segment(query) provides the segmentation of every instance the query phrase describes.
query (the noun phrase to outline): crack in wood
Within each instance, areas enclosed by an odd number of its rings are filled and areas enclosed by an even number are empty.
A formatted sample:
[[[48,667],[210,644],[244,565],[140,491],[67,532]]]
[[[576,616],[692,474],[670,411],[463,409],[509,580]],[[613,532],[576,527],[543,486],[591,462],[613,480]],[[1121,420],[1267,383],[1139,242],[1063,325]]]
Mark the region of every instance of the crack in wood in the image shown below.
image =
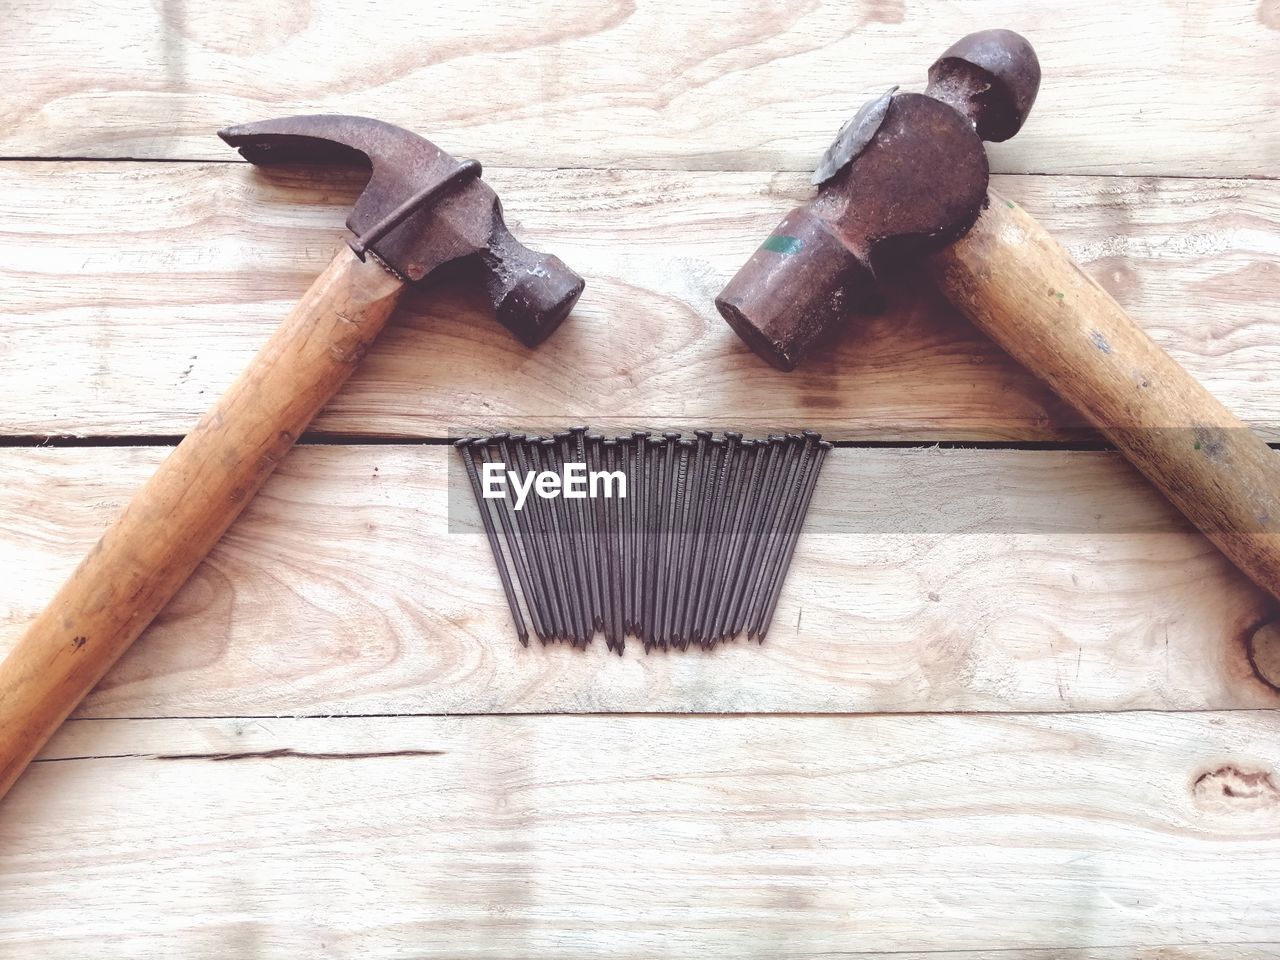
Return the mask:
[[[439,756],[444,755],[445,751],[437,750],[413,750],[350,752],[319,752],[301,751],[290,748],[282,748],[274,750],[247,752],[199,753],[154,755],[153,759],[164,761],[203,760],[215,762],[247,760],[252,759],[302,759],[325,760],[349,760]]]

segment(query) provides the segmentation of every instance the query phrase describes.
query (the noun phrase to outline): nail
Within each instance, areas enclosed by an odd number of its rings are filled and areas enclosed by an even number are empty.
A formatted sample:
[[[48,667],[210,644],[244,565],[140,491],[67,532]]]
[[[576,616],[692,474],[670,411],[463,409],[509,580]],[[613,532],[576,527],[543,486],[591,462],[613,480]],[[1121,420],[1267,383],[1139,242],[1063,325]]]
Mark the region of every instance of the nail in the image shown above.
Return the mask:
[[[553,563],[549,533],[545,525],[541,507],[541,498],[531,494],[525,501],[521,509],[513,512],[519,521],[523,520],[540,572],[540,578],[546,597],[545,607],[547,611],[552,637],[556,639],[569,639],[569,633],[566,603]],[[534,446],[540,438],[514,434],[511,438],[514,445],[513,451],[517,468],[522,473],[527,475],[534,470]]]
[[[710,431],[696,430],[695,439],[696,448],[692,456],[692,464],[687,472],[679,554],[677,558],[674,616],[672,630],[673,642],[678,643],[681,650],[687,649],[688,639],[686,627],[693,557],[702,520],[702,488],[705,478],[704,461],[711,435]]]
[[[689,568],[688,596],[685,602],[680,633],[686,648],[694,638],[695,613],[699,599],[699,585],[703,574],[710,536],[713,510],[712,506],[718,481],[721,474],[719,469],[725,443],[723,439],[711,437],[707,431],[700,432],[708,434],[706,455],[704,459],[700,493],[698,503],[698,519]]]
[[[668,431],[663,434],[664,445],[663,458],[664,466],[661,493],[661,534],[658,541],[658,562],[655,583],[656,599],[654,613],[654,629],[657,642],[661,649],[667,649],[667,638],[663,628],[667,606],[671,560],[673,551],[676,516],[676,502],[680,471],[679,461],[680,453],[677,442],[681,436],[678,432]]]
[[[596,575],[601,606],[599,611],[601,623],[600,627],[605,634],[607,647],[612,650],[618,640],[617,625],[614,621],[611,599],[611,555],[607,512],[600,498],[589,497],[587,501],[590,505],[595,524],[594,531]],[[601,445],[605,438],[597,433],[585,436],[588,474],[600,470],[603,460]]]
[[[553,639],[554,625],[549,603],[549,595],[545,581],[546,572],[535,545],[528,517],[522,512],[515,512],[513,498],[508,490],[502,499],[503,513],[507,523],[513,528],[518,541],[521,553],[524,557],[532,589],[526,598],[539,640],[545,645]],[[491,443],[496,443],[504,470],[519,469],[514,453],[515,446],[524,440],[524,436],[501,433],[489,438]],[[488,456],[487,444],[481,448],[487,462]]]
[[[766,461],[759,480],[759,489],[747,534],[747,550],[733,590],[733,606],[727,628],[730,635],[736,637],[744,627],[750,599],[753,595],[763,556],[767,527],[780,505],[779,491],[784,474],[785,436],[774,434],[762,442]]]
[[[562,490],[554,509],[560,528],[568,565],[568,572],[573,577],[575,614],[584,646],[590,639],[594,632],[590,609],[590,597],[577,514],[574,503],[567,498]],[[562,431],[552,435],[553,446],[548,450],[563,476],[563,466],[571,460],[571,431]]]
[[[618,498],[614,496],[605,497],[604,510],[606,521],[606,541],[608,545],[609,569],[609,609],[613,635],[610,648],[621,654],[623,649],[621,570],[621,543],[618,504]],[[601,456],[604,470],[610,472],[616,471],[619,454],[617,439],[604,439],[601,444]]]
[[[620,629],[624,640],[630,629],[629,581],[630,567],[629,511],[630,497],[620,497],[617,506],[617,533],[619,548],[619,561],[620,579],[617,587],[620,597]],[[615,469],[621,473],[629,491],[629,483],[626,479],[630,464],[630,437],[618,436],[616,442]]]
[[[811,458],[814,441],[807,435],[803,437],[789,434],[786,438],[791,446],[786,478],[782,492],[782,503],[769,532],[766,552],[762,560],[758,591],[753,597],[747,618],[748,639],[759,638],[756,630],[773,590],[780,568],[786,543],[787,526],[791,522],[796,504],[803,492],[803,486]]]
[[[630,571],[627,584],[628,588],[630,631],[633,636],[640,637],[640,598],[641,568],[643,557],[643,524],[644,518],[642,489],[642,474],[645,447],[649,434],[644,431],[633,431],[631,435],[630,456],[631,464],[628,485],[628,500],[630,504]]]
[[[480,481],[470,447],[470,438],[463,438],[455,442],[454,446],[465,468],[488,541],[496,563],[500,579],[519,640],[523,646],[528,646],[528,633],[512,583],[508,566],[499,541],[488,501],[484,499]]]
[[[672,504],[673,518],[669,536],[671,545],[666,579],[663,586],[664,608],[662,623],[663,645],[675,646],[674,628],[677,605],[676,601],[677,587],[681,573],[682,551],[686,537],[688,514],[688,474],[695,441],[681,438],[677,443],[677,475]]]
[[[539,498],[531,494],[525,501],[521,511],[527,518],[534,542],[539,551],[548,593],[548,607],[553,639],[564,640],[570,638],[566,605],[561,593],[559,579],[555,566],[555,556],[551,537],[543,519]],[[537,458],[537,445],[541,438],[535,435],[528,435],[514,448],[521,473],[536,472],[540,469]]]
[[[524,608],[527,613],[534,632],[542,642],[547,636],[547,625],[534,601],[536,593],[533,583],[530,562],[518,531],[514,529],[507,500],[499,498],[498,502],[489,501],[501,527],[508,555],[513,559]],[[490,448],[495,447],[507,438],[509,434],[501,433],[485,438],[473,438],[468,442],[473,458],[481,464],[496,462],[490,454]]]
[[[551,524],[556,553],[555,561],[562,577],[563,589],[568,605],[568,611],[574,634],[573,643],[575,647],[585,648],[592,635],[592,631],[583,614],[583,596],[575,567],[576,552],[572,548],[566,529],[566,499],[562,495],[542,501],[545,515]],[[540,442],[542,468],[557,475],[562,475],[562,465],[555,454],[560,445],[553,436]]]
[[[659,531],[659,490],[662,479],[662,463],[657,451],[664,445],[660,438],[651,436],[647,440],[645,482],[646,512],[646,524],[644,568],[644,580],[642,586],[642,613],[641,636],[646,653],[652,649],[655,642],[654,629],[654,606],[656,599],[656,579]]]
[[[791,527],[788,532],[785,556],[771,592],[768,604],[759,624],[755,630],[756,639],[763,640],[771,624],[785,579],[796,547],[821,469],[827,455],[832,448],[832,443],[818,439],[809,472],[804,483],[804,492],[791,520]]]
[[[517,525],[513,522],[510,497],[505,496],[498,499],[494,508],[498,516],[509,551],[515,557],[517,574],[524,597],[524,604],[535,632],[541,641],[545,643],[550,639],[550,628],[543,609],[538,602],[538,590],[534,572],[537,557],[532,557]],[[508,442],[509,434],[501,433],[487,438],[479,438],[472,441],[472,448],[478,454],[482,463],[500,463],[505,471],[508,467],[508,461],[502,458],[501,444]],[[498,446],[498,460],[493,459],[490,450]]]
[[[776,445],[774,475],[771,483],[765,510],[758,527],[758,541],[749,578],[743,592],[743,607],[736,619],[742,625],[749,624],[751,615],[761,602],[761,595],[767,596],[768,587],[767,580],[773,557],[773,550],[783,519],[783,515],[799,461],[798,454],[801,439],[793,434],[771,436],[770,441]]]
[[[767,443],[744,440],[742,446],[750,466],[743,482],[731,528],[729,547],[721,589],[721,594],[716,604],[716,612],[712,627],[712,635],[721,643],[730,636],[727,629],[732,606],[737,596],[734,591],[737,585],[747,543],[747,531],[758,492],[757,485],[768,447]]]
[[[593,630],[603,630],[603,602],[599,593],[598,562],[598,545],[596,540],[594,522],[594,511],[590,509],[588,499],[575,500],[577,510],[588,583],[590,619]],[[589,472],[586,444],[587,426],[579,426],[569,429],[573,436],[574,462],[583,463]]]
[[[695,604],[697,608],[691,641],[696,642],[705,650],[708,646],[709,614],[711,595],[714,589],[714,576],[724,544],[724,531],[739,463],[736,453],[742,434],[732,431],[724,431],[724,446],[716,490],[712,500],[711,522],[706,553],[700,575],[698,595]]]

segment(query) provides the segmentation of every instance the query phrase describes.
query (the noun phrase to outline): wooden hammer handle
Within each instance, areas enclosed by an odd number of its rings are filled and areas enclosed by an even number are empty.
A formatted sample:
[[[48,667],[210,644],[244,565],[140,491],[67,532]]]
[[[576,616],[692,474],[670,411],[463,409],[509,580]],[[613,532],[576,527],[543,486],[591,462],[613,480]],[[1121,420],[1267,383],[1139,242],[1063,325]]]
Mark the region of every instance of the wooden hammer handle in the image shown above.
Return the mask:
[[[994,193],[971,233],[930,259],[930,269],[941,290],[977,326],[1081,412],[1202,531],[1249,576],[1274,596],[1280,597],[1280,459],[1257,434],[1241,422],[1135,324],[1109,294],[1085,274],[1063,248],[1026,212]]]
[[[158,468],[0,664],[0,798],[60,724],[179,589],[256,492],[323,405],[347,379],[386,322],[404,285],[372,259],[362,263],[344,246],[245,371]]]

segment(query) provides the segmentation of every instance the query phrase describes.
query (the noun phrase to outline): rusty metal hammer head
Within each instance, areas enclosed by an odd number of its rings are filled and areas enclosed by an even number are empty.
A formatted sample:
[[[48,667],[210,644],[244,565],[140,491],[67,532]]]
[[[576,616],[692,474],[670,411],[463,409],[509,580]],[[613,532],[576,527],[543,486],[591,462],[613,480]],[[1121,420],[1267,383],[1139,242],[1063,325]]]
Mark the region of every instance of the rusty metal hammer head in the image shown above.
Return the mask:
[[[584,280],[554,256],[537,253],[521,245],[506,228],[499,199],[480,177],[480,165],[474,161],[459,162],[431,142],[396,126],[368,118],[338,115],[315,115],[281,118],[227,128],[218,135],[254,164],[282,162],[340,163],[371,167],[371,177],[347,221],[353,250],[363,259],[368,252],[405,280],[421,282],[446,265],[475,270],[481,276],[499,321],[528,346],[535,345],[551,333],[570,311],[584,287]]]
[[[820,189],[813,201],[790,212],[716,299],[717,309],[757,353],[780,369],[791,370],[812,344],[841,321],[851,309],[873,309],[879,302],[874,276],[892,261],[934,253],[971,229],[985,201],[989,174],[983,140],[1005,141],[1020,129],[1035,99],[1040,79],[1039,63],[1028,41],[1007,29],[970,34],[952,46],[931,66],[925,95],[890,91],[865,105],[840,132],[813,176]]]

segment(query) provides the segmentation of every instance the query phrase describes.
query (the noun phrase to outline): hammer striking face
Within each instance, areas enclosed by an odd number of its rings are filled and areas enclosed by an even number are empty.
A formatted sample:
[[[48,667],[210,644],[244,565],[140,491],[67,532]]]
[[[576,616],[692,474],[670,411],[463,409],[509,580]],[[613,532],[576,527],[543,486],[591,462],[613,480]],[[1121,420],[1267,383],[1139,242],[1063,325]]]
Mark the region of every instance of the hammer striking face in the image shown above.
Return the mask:
[[[890,92],[865,107],[839,134],[813,177],[821,189],[813,201],[790,212],[716,299],[717,309],[756,353],[781,370],[792,370],[808,349],[852,310],[878,307],[875,274],[891,261],[924,256],[958,239],[973,225],[986,198],[989,170],[983,140],[1006,140],[1020,129],[1039,89],[1039,61],[1027,41],[1011,31],[995,30],[970,35],[954,45],[931,67],[926,94]]]

